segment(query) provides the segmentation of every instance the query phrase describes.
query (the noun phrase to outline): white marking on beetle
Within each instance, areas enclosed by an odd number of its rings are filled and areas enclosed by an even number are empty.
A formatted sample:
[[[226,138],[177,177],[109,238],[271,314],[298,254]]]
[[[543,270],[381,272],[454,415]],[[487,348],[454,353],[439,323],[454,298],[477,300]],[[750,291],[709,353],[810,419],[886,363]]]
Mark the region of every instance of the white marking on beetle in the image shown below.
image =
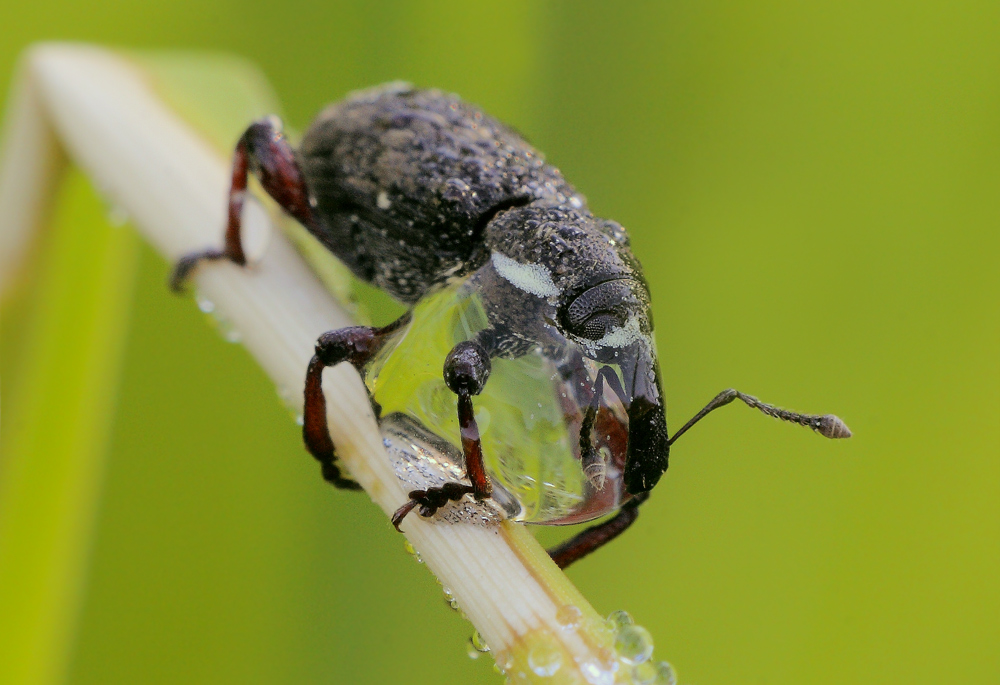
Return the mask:
[[[599,340],[591,341],[580,341],[590,354],[596,354],[597,348],[624,348],[640,340],[645,341],[647,346],[651,348],[652,342],[648,335],[643,334],[640,328],[640,319],[636,316],[630,316],[625,325],[614,328]]]
[[[491,256],[493,266],[498,273],[516,287],[524,291],[542,298],[554,297],[560,293],[553,281],[549,270],[538,264],[522,264],[498,252],[493,252]]]
[[[377,196],[377,205],[379,209],[386,210],[391,207],[391,202],[386,191],[380,191]]]

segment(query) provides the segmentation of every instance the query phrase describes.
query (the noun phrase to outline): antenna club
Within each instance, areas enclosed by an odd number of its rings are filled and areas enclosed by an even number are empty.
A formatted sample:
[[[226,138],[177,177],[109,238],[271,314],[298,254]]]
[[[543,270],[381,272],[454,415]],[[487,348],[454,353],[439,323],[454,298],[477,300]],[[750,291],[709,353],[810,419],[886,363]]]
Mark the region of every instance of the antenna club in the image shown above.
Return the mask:
[[[825,437],[833,439],[848,438],[852,437],[852,433],[845,423],[838,417],[832,414],[829,414],[821,416],[817,432]]]

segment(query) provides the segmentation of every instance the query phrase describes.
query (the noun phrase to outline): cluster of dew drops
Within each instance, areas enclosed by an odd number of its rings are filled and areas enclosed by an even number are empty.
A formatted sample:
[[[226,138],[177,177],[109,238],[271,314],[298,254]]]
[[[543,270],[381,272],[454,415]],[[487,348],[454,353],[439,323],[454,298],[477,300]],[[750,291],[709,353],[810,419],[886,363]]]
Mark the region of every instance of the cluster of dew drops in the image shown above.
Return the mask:
[[[676,673],[670,662],[653,660],[653,639],[648,630],[636,624],[630,614],[622,609],[610,614],[604,622],[604,627],[613,634],[616,659],[611,668],[595,669],[589,674],[584,667],[584,675],[589,682],[600,685],[615,685],[619,683],[632,683],[636,685],[677,685]],[[562,653],[553,645],[543,641],[531,647],[526,662],[534,675],[541,678],[555,677],[562,665]],[[566,604],[557,611],[556,619],[563,628],[569,630],[576,629],[580,624],[583,615],[578,607]],[[496,672],[506,676],[508,685],[526,680],[527,673],[512,673],[513,662],[509,656],[497,655],[497,663],[493,667]],[[469,659],[476,659],[492,651],[478,631],[474,631],[465,645]],[[442,587],[445,602],[454,611],[462,613],[458,602],[449,588]],[[404,547],[420,564],[423,560],[409,542],[405,540]]]
[[[195,297],[199,310],[213,319],[220,333],[225,340],[230,343],[238,343],[242,342],[242,334],[235,328],[230,320],[217,311],[214,303],[199,292]]]

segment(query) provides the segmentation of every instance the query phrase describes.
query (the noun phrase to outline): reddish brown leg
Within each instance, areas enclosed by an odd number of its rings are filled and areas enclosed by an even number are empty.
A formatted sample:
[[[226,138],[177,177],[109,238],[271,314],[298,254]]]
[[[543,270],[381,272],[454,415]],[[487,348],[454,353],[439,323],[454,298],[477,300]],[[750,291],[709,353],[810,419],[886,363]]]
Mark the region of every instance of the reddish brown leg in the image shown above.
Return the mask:
[[[614,517],[600,524],[588,528],[555,548],[548,550],[549,555],[562,570],[576,561],[588,555],[622,534],[638,518],[638,508],[648,497],[650,493],[640,493],[624,504]]]
[[[309,202],[309,196],[305,181],[296,161],[292,148],[279,130],[280,123],[275,118],[266,118],[253,123],[239,139],[234,154],[228,208],[228,220],[223,249],[210,249],[185,255],[177,263],[170,279],[171,289],[179,292],[191,271],[203,260],[227,259],[241,266],[247,264],[241,241],[241,214],[246,193],[249,173],[256,175],[267,193],[288,213],[309,228],[313,228],[314,218]]]
[[[449,501],[457,501],[467,494],[472,494],[476,500],[484,500],[492,495],[493,487],[485,468],[479,431],[474,415],[472,396],[480,393],[491,371],[491,364],[487,351],[476,342],[469,341],[457,344],[444,361],[444,379],[447,386],[458,395],[458,415],[466,470],[471,484],[448,483],[441,487],[411,491],[408,496],[410,500],[394,513],[392,521],[397,530],[408,513],[419,506],[420,516],[429,517]]]
[[[308,450],[321,465],[323,477],[335,487],[356,490],[361,488],[357,483],[343,476],[337,463],[335,448],[328,430],[325,397],[322,390],[322,373],[325,368],[347,361],[360,371],[386,342],[390,334],[409,322],[411,314],[407,313],[391,324],[383,328],[361,327],[350,327],[324,333],[317,341],[314,355],[308,367],[304,393],[303,438]]]

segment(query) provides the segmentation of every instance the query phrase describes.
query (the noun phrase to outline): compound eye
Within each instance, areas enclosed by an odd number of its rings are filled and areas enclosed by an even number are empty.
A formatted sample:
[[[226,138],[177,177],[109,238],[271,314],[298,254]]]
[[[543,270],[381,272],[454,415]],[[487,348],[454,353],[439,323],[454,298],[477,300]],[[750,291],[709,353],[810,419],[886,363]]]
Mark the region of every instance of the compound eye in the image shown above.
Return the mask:
[[[586,290],[560,309],[560,323],[565,331],[574,336],[589,340],[599,340],[615,329],[626,323],[630,309],[636,302],[629,282],[626,278],[601,283]]]
[[[599,340],[616,328],[624,324],[623,320],[613,312],[598,312],[587,319],[578,330],[573,332],[580,337],[591,340]]]

